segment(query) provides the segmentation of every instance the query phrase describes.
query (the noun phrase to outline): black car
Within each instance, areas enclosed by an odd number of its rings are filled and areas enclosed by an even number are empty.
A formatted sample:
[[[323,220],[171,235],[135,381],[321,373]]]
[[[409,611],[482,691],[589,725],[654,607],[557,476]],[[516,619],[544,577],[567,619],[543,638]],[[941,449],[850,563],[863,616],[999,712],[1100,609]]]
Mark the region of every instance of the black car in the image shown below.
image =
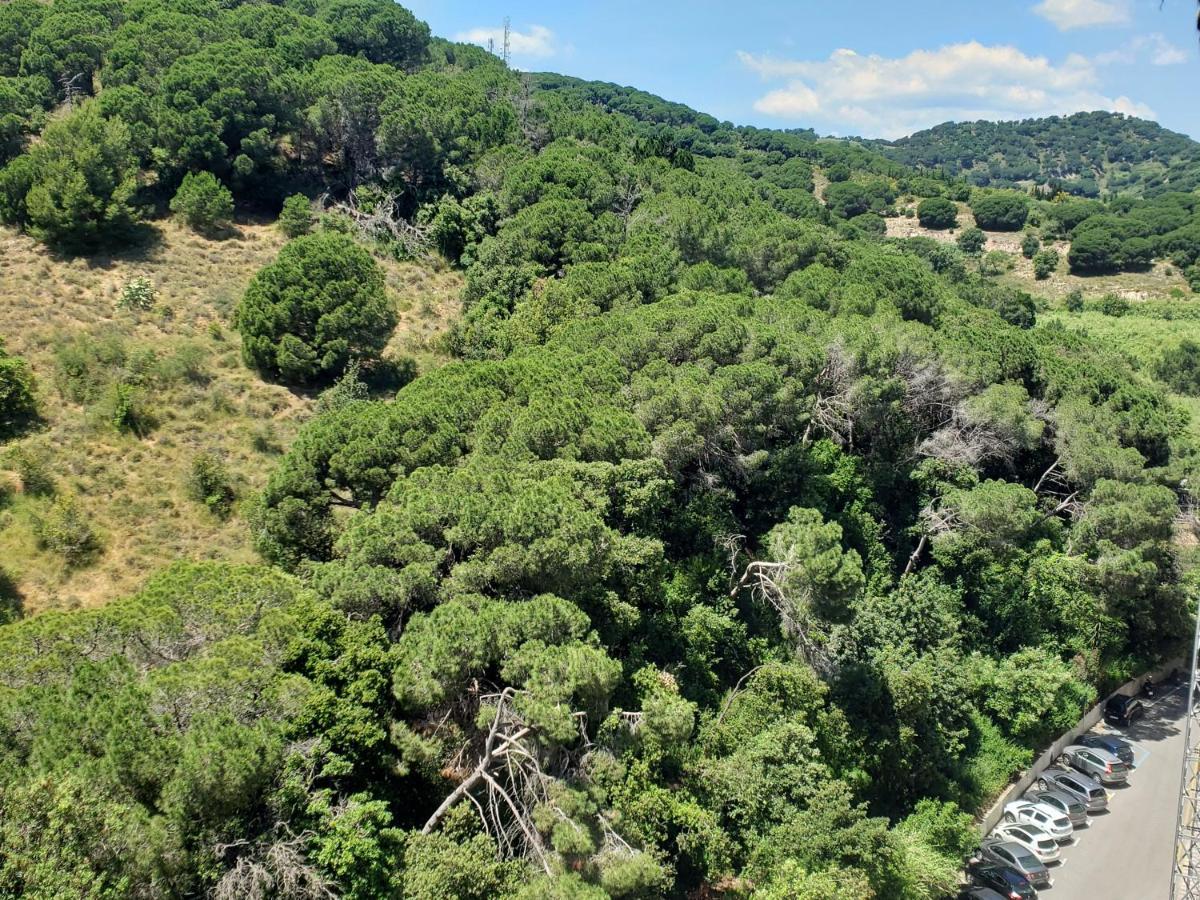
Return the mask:
[[[984,887],[975,887],[964,890],[960,895],[960,900],[1006,900],[1006,895],[1000,893],[990,888]]]
[[[992,889],[1008,900],[1035,900],[1037,895],[1036,891],[1025,875],[1013,867],[990,862],[978,862],[970,866],[969,872],[975,884]]]
[[[1119,693],[1113,695],[1105,702],[1104,715],[1105,720],[1124,726],[1130,725],[1145,714],[1145,707],[1138,698]]]
[[[1074,743],[1087,747],[1104,750],[1115,756],[1128,766],[1132,766],[1134,761],[1134,751],[1128,742],[1113,735],[1089,733],[1079,737]]]

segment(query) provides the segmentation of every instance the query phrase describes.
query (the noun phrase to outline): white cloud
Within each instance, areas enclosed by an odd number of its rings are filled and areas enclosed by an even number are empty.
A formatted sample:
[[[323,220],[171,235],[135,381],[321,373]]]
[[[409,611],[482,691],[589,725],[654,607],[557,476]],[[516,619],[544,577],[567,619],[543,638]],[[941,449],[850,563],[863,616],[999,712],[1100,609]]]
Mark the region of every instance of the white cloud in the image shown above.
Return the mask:
[[[1187,61],[1188,55],[1180,48],[1169,41],[1160,32],[1135,37],[1123,47],[1097,55],[1093,60],[1100,65],[1122,64],[1130,65],[1145,61],[1156,66],[1167,66],[1181,64]]]
[[[509,35],[510,50],[513,56],[543,58],[553,56],[559,51],[554,32],[545,26],[535,24],[528,26],[527,32],[511,29]],[[501,51],[504,39],[504,29],[500,27],[478,27],[455,35],[455,41],[477,44],[486,47],[491,43],[497,53]]]
[[[896,137],[948,120],[1017,119],[1097,109],[1118,110],[1141,116],[1153,115],[1152,110],[1125,97],[1110,98],[1101,92],[1095,62],[1075,53],[1056,64],[1042,56],[1030,56],[1011,46],[988,46],[973,42],[946,46],[936,50],[918,50],[900,58],[860,54],[850,49],[838,49],[826,60],[791,60],[739,52],[740,61],[768,82],[784,82],[761,96],[754,106],[759,112],[843,133]]]
[[[1036,14],[1046,19],[1063,31],[1079,28],[1126,24],[1130,18],[1128,0],[1044,0],[1032,8]]]

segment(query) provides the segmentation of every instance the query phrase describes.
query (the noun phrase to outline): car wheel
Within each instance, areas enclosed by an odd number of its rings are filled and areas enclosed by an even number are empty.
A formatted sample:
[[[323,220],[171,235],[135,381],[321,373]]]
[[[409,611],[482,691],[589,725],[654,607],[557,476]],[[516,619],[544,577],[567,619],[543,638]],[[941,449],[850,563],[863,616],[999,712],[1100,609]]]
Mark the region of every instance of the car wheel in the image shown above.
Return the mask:
[[[1011,823],[1015,822],[1015,816],[1011,813],[1006,813],[1003,818],[1003,821],[1007,823]]]
[[[1038,785],[1040,791],[1045,791],[1049,789],[1049,785],[1045,779],[1038,779]]]

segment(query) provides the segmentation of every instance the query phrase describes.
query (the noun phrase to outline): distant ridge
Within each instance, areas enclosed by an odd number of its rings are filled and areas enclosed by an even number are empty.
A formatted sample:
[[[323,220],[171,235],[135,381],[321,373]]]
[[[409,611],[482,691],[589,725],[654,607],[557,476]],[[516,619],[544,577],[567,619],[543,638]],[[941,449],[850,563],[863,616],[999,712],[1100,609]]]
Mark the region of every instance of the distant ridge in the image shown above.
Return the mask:
[[[979,186],[1004,187],[1054,183],[1071,193],[1087,196],[1115,193],[1149,196],[1169,191],[1194,191],[1200,183],[1200,143],[1150,121],[1111,112],[1086,112],[1069,115],[1009,122],[945,123],[898,140],[871,142],[884,154],[905,165],[936,170],[950,177],[962,177]]]

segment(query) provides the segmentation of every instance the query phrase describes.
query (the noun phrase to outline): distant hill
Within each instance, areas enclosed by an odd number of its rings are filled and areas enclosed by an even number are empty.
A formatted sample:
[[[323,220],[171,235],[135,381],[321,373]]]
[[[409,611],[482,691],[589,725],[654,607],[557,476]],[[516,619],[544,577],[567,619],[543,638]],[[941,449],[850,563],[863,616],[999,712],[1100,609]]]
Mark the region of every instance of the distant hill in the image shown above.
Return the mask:
[[[1149,121],[1110,112],[1093,112],[1013,122],[946,123],[893,142],[876,142],[876,147],[894,160],[910,166],[936,170],[950,177],[963,176],[976,185],[997,187],[1045,183],[1059,184],[1068,192],[1086,196],[1114,193],[1152,195],[1168,191],[1193,191],[1200,183],[1200,143]]]

